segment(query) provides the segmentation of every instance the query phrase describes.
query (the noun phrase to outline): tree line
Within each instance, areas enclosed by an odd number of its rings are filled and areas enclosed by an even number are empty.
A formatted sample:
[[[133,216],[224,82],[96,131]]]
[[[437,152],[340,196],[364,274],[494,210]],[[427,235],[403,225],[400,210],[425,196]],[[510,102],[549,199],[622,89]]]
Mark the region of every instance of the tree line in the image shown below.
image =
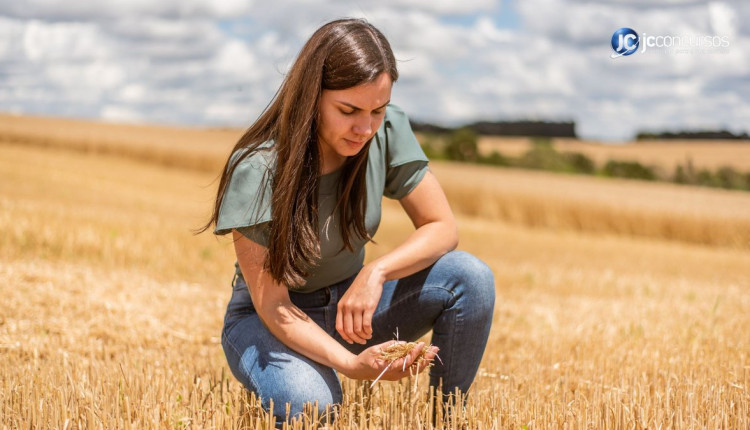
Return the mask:
[[[676,183],[750,191],[750,171],[744,172],[732,167],[726,166],[713,170],[705,168],[696,168],[690,159],[684,164],[679,164],[670,172],[660,167],[647,165],[634,161],[609,160],[602,166],[597,166],[591,158],[580,152],[561,152],[554,149],[550,137],[533,137],[531,147],[518,157],[507,156],[495,151],[487,155],[480,154],[478,148],[478,134],[470,128],[464,127],[448,133],[423,133],[422,147],[428,157],[434,160],[448,160],[506,167],[511,167],[558,172],[645,180],[650,181],[667,181]]]

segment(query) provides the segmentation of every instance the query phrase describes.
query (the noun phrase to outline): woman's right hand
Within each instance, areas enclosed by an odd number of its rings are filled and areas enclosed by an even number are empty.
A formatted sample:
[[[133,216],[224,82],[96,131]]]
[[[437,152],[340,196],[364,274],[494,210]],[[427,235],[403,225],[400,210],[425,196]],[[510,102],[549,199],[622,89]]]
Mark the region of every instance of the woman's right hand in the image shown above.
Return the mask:
[[[346,376],[352,379],[365,380],[375,380],[382,374],[379,379],[384,380],[395,381],[410,375],[421,372],[428,367],[437,354],[438,348],[435,346],[430,347],[426,353],[423,361],[413,369],[410,368],[417,358],[424,347],[424,342],[419,342],[409,353],[406,357],[393,361],[389,367],[389,362],[381,357],[381,351],[398,341],[388,341],[368,348],[357,355],[352,356],[348,364],[347,369],[343,369],[342,373]],[[383,373],[386,368],[388,369]]]

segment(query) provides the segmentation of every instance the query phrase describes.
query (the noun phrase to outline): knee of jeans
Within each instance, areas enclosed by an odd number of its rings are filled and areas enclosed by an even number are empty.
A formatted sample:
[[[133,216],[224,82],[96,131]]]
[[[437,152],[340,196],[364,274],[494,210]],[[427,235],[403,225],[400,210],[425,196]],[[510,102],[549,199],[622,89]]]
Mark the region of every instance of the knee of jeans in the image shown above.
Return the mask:
[[[317,409],[317,415],[322,423],[328,422],[333,423],[338,408],[342,400],[341,392],[323,387],[314,387],[303,383],[296,394],[292,394],[291,401],[284,403],[274,401],[273,413],[278,422],[288,420],[290,423],[295,417],[298,421],[305,416],[312,417]]]
[[[488,304],[491,310],[495,300],[495,289],[494,274],[487,264],[475,256],[465,251],[452,251],[444,256],[443,259],[447,257],[452,275],[456,277],[458,281],[466,287],[464,293],[469,295],[478,304]]]

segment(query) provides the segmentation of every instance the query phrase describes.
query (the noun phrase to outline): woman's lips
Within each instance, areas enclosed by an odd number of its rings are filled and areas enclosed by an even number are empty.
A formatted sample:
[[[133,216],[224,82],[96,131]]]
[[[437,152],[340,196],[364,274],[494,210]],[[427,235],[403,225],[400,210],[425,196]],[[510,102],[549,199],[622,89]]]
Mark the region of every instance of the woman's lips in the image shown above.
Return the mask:
[[[347,139],[344,139],[345,141],[351,145],[356,146],[361,146],[365,144],[367,142],[365,141],[355,141]]]

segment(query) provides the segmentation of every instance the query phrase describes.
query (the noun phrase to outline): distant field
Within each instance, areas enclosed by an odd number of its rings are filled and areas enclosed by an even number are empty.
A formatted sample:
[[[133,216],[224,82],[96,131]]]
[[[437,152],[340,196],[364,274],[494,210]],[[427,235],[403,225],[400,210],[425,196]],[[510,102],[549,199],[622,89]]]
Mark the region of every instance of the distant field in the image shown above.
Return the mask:
[[[436,172],[455,211],[482,219],[495,220],[531,227],[667,239],[693,243],[750,249],[750,193],[679,185],[668,183],[655,183],[631,180],[560,174],[514,169],[502,169],[486,166],[474,166],[457,163],[433,162],[431,169]]]
[[[0,140],[37,146],[60,147],[95,153],[108,153],[128,156],[132,158],[158,162],[165,165],[174,165],[212,171],[224,161],[230,148],[242,134],[243,130],[235,129],[190,129],[171,127],[112,124],[66,119],[8,115],[0,113]],[[735,143],[724,141],[651,141],[647,143],[605,144],[568,139],[553,139],[553,145],[557,150],[582,152],[602,166],[608,159],[631,160],[663,167],[669,174],[677,163],[685,164],[689,158],[696,167],[714,168],[728,166],[750,172],[750,141]],[[479,150],[486,154],[496,150],[504,155],[517,156],[528,150],[531,144],[528,137],[485,137],[479,139]]]
[[[687,140],[660,140],[644,142],[632,142],[621,144],[607,144],[559,138],[551,140],[555,149],[562,152],[580,152],[591,158],[598,166],[602,166],[610,159],[625,161],[637,161],[643,164],[661,167],[670,175],[677,164],[686,165],[689,159],[698,168],[715,169],[726,165],[744,171],[750,171],[750,141],[743,141],[701,140],[697,141]],[[495,151],[508,156],[518,156],[530,148],[532,142],[527,138],[484,137],[479,138],[479,149],[484,155]]]
[[[459,221],[460,247],[481,257],[494,271],[498,296],[490,340],[466,410],[448,428],[485,429],[529,429],[748,428],[750,424],[750,331],[750,251],[730,246],[704,246],[652,237],[631,237],[613,227],[594,234],[514,219],[540,213],[539,220],[576,219],[568,211],[592,212],[581,224],[594,223],[600,218],[616,226],[639,212],[648,220],[667,218],[676,231],[693,229],[679,215],[697,214],[710,238],[725,225],[742,225],[749,213],[739,193],[506,170],[479,169],[475,166],[434,163],[433,169],[450,196]],[[180,133],[162,139],[172,145],[172,158],[151,160],[146,152],[119,151],[107,154],[0,141],[0,387],[0,426],[4,429],[46,428],[157,429],[215,429],[264,428],[269,420],[229,373],[219,343],[222,316],[229,296],[234,257],[228,238],[189,234],[208,217],[216,174],[183,155]],[[380,383],[370,393],[365,383],[344,380],[345,398],[336,428],[429,428],[424,377],[414,393],[411,381]],[[376,246],[368,246],[368,260],[395,248],[414,228],[397,203],[386,201]],[[113,142],[122,146],[131,138],[125,130]],[[225,152],[230,142],[210,151]]]
[[[217,171],[225,160],[233,145],[242,134],[242,130],[219,130],[178,128],[172,127],[116,124],[102,123],[78,120],[0,114],[0,142],[54,148],[61,148],[96,154],[111,154],[168,166],[186,167],[204,171]]]
[[[734,247],[750,249],[750,193],[616,179],[609,179],[437,162],[431,162],[432,168],[439,176],[456,212],[471,216],[506,222],[523,226],[668,239],[693,243]],[[242,132],[238,130],[195,130],[153,126],[117,125],[70,120],[0,115],[0,141],[17,145],[68,149],[94,154],[108,154],[122,156],[130,159],[218,174],[231,148]],[[678,161],[679,152],[716,145],[711,152],[713,158],[742,163],[744,153],[750,158],[750,145],[730,144],[654,144],[655,163],[665,163],[671,158]],[[511,148],[519,153],[530,144],[527,139],[485,139],[481,143]],[[578,142],[561,142],[556,145],[566,145],[577,150],[587,148],[604,156],[619,149]],[[638,144],[619,155],[636,154],[645,157],[651,144]],[[695,159],[694,163],[699,167],[703,159]]]

